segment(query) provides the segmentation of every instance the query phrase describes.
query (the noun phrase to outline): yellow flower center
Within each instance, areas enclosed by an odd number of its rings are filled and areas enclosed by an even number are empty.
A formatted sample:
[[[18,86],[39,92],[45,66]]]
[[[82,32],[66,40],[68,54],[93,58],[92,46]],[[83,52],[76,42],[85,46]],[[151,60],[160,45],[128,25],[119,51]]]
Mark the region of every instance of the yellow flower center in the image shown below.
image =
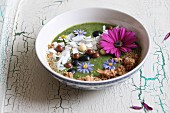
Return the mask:
[[[62,35],[61,38],[64,39],[67,37],[64,35]]]
[[[87,69],[88,67],[87,63],[86,65],[85,63],[83,66],[84,69]]]
[[[113,63],[109,63],[109,66],[113,66]]]

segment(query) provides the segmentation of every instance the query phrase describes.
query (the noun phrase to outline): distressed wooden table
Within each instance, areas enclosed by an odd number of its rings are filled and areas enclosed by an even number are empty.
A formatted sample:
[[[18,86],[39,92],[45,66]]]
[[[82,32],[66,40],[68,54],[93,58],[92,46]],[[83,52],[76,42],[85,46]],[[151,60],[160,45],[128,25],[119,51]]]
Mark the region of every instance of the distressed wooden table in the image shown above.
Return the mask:
[[[131,109],[130,106],[135,105],[141,106],[140,102],[144,100],[149,106],[153,107],[153,110],[149,113],[170,113],[170,83],[169,79],[170,71],[170,39],[162,41],[164,37],[170,30],[170,0],[93,0],[20,0],[0,0],[0,75],[0,111],[3,113],[135,113],[137,112],[144,113],[148,112],[144,109],[138,110]],[[35,51],[35,40],[38,33],[43,26],[45,24],[51,19],[61,13],[73,9],[83,7],[90,7],[88,6],[106,7],[122,11],[133,16],[143,23],[144,26],[148,29],[152,43],[152,47],[150,55],[142,69],[135,74],[131,79],[117,86],[99,91],[85,91],[72,88],[62,84],[52,77],[42,66],[38,60]]]

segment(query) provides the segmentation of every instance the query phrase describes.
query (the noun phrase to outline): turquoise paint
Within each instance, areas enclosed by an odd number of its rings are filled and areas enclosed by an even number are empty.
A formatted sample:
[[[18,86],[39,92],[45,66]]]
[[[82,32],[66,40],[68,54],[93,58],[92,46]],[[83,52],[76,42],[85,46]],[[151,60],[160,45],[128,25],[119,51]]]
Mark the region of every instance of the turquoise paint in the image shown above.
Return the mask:
[[[15,33],[14,37],[15,36],[19,36],[26,33],[27,32],[21,31],[23,32],[19,32]]]
[[[163,113],[167,113],[166,112],[163,105],[161,98],[159,96],[159,103],[160,101],[159,105],[161,106],[162,110]]]
[[[163,113],[167,113],[166,112],[164,108],[164,105],[161,103],[163,103],[162,96],[164,95],[163,88],[165,79],[166,81],[167,79],[165,69],[166,62],[165,59],[164,53],[164,49],[166,49],[164,46],[164,48],[157,44],[153,38],[155,44],[157,47],[155,53],[152,55],[155,55],[157,59],[158,60],[154,63],[153,64],[151,68],[154,71],[152,72],[156,71],[156,73],[154,77],[147,77],[143,74],[142,69],[139,70],[140,74],[140,79],[139,84],[140,82],[139,86],[135,85],[135,83],[133,79],[132,80],[133,86],[139,91],[138,96],[138,100],[142,100],[142,94],[147,93],[148,93],[148,86],[150,91],[155,91],[159,90],[158,94],[152,95],[153,96],[158,96],[159,98],[159,104],[157,103],[154,104],[158,104],[160,107]],[[149,81],[156,82],[158,82],[159,87],[154,88],[154,82],[153,85],[149,86],[147,85]],[[158,112],[159,110],[158,108],[154,108],[154,110]],[[169,61],[169,55],[167,51],[167,53],[168,59]],[[146,113],[147,112],[144,108],[144,112]]]

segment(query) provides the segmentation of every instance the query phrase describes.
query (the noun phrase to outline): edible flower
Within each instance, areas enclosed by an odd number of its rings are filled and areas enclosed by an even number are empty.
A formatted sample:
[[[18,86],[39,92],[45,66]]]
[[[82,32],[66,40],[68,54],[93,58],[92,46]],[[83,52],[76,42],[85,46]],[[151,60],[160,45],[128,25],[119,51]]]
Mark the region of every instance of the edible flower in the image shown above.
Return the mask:
[[[93,66],[95,65],[93,63],[92,65],[89,61],[88,63],[84,62],[83,63],[79,63],[79,66],[77,67],[77,71],[84,73],[89,73],[93,70],[92,67]]]
[[[81,30],[74,30],[74,34],[77,35],[81,36],[86,34],[86,32],[85,31],[80,29]]]
[[[66,43],[70,41],[74,36],[74,35],[75,34],[71,33],[67,35],[62,35],[57,39],[60,41],[62,41]]]
[[[103,65],[104,69],[110,69],[108,70],[115,69],[115,66],[114,65],[118,62],[113,59],[110,59],[106,61]]]
[[[134,43],[137,39],[137,37],[136,37],[134,32],[130,31],[125,31],[127,30],[123,27],[119,28],[113,28],[112,30],[108,30],[108,33],[103,33],[101,37],[103,39],[100,41],[100,45],[106,52],[107,53],[113,54],[117,57],[119,57],[120,56],[122,52],[127,52],[131,51],[132,48],[137,48],[137,45]]]

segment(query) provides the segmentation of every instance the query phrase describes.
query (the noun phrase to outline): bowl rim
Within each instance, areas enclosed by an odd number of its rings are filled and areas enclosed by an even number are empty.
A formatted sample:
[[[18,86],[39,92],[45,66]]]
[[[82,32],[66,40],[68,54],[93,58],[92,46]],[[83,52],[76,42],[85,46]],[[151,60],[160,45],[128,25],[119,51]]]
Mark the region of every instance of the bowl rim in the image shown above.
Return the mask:
[[[147,28],[137,19],[128,14],[121,11],[109,8],[97,7],[87,7],[83,8],[78,8],[67,11],[64,12],[56,16],[50,20],[42,27],[38,34],[36,39],[35,44],[36,55],[37,55],[39,60],[43,66],[44,67],[56,78],[60,78],[58,79],[72,83],[74,83],[78,85],[99,85],[104,84],[113,83],[122,79],[127,78],[133,74],[141,68],[141,67],[144,63],[148,57],[150,52],[151,46],[151,42],[150,35]],[[39,43],[38,40],[40,38],[39,35],[42,30],[46,28],[46,26],[54,21],[56,17],[61,16],[67,13],[71,13],[79,10],[85,10],[87,9],[92,9],[109,10],[114,11],[120,13],[133,19],[138,22],[138,23],[142,25],[142,26],[146,32],[148,36],[148,38],[149,44],[147,50],[148,48],[146,55],[145,55],[143,60],[132,70],[121,76],[106,80],[96,81],[84,81],[73,79],[66,77],[61,74],[56,72],[49,67],[48,69],[44,64],[42,60],[41,62],[40,56],[41,57],[38,53],[37,50],[38,52],[37,44]]]

